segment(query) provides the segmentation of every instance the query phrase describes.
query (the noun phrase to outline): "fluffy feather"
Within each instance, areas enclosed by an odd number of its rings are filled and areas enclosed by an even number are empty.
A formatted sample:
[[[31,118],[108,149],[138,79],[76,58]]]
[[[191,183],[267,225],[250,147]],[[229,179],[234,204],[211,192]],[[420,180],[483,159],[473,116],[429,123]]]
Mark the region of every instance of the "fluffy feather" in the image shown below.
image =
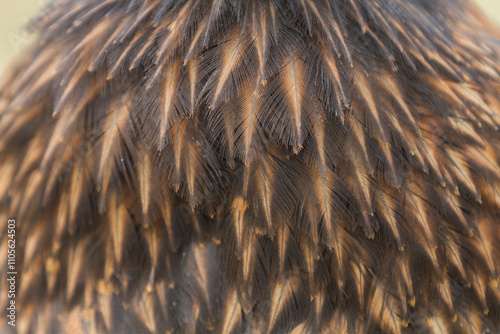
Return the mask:
[[[19,332],[172,333],[182,332],[357,333],[495,333],[500,331],[500,84],[500,37],[466,1],[300,0],[144,0],[54,1],[33,24],[40,33],[39,42],[10,73],[0,91],[0,219],[15,218],[17,223],[19,325]],[[0,247],[6,248],[7,233],[2,228]],[[0,295],[0,305],[6,306],[6,294]]]

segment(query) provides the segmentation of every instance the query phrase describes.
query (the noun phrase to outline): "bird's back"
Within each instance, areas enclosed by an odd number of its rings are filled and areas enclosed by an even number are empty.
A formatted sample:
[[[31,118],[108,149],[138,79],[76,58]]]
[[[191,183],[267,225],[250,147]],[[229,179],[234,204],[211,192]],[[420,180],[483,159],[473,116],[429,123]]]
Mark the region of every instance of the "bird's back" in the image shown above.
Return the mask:
[[[500,332],[500,41],[466,1],[384,0],[144,0],[55,1],[35,23],[40,32],[39,44],[14,68],[0,92],[0,245],[7,255],[7,220],[16,220],[18,329],[20,333],[252,333],[496,333]],[[5,279],[1,281],[0,305],[8,305]]]

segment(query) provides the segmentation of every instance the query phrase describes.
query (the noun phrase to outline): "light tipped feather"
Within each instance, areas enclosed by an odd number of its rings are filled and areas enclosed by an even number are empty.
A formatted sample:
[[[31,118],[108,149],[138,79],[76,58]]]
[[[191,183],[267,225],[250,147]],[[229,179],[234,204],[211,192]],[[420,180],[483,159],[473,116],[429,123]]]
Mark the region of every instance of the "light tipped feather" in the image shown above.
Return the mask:
[[[495,32],[467,2],[437,1],[329,0],[211,0],[125,0],[54,1],[35,23],[41,40],[6,78],[0,89],[0,217],[16,219],[16,261],[20,269],[17,300],[23,306],[18,318],[20,332],[171,333],[247,332],[338,333],[499,332],[499,310],[500,129],[500,49]],[[0,245],[7,246],[10,234],[0,233]]]

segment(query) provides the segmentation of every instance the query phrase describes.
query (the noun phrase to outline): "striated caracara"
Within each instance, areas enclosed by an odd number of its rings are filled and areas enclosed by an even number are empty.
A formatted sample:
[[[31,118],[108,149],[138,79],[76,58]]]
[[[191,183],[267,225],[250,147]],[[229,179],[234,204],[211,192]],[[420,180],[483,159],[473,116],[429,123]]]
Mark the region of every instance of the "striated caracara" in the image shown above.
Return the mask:
[[[34,23],[40,40],[7,76],[0,91],[0,272],[7,273],[8,219],[16,220],[16,331],[24,333],[500,333],[500,35],[464,0],[55,0]],[[0,307],[6,313],[8,283],[2,273]],[[0,321],[1,333],[14,329],[3,314]]]

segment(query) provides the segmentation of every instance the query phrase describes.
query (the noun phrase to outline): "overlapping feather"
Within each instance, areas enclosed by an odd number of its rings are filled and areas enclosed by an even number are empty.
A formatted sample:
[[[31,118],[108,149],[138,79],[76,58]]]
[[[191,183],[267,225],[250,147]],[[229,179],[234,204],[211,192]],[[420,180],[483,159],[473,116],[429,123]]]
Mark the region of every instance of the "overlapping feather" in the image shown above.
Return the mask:
[[[500,249],[500,99],[500,47],[467,4],[439,0],[433,8],[420,1],[278,1],[164,0],[134,1],[92,0],[56,2],[34,23],[41,32],[40,43],[12,73],[0,93],[0,218],[9,215],[19,220],[20,301],[24,305],[20,320],[23,334],[39,328],[52,332],[74,329],[84,332],[367,332],[498,332]]]

